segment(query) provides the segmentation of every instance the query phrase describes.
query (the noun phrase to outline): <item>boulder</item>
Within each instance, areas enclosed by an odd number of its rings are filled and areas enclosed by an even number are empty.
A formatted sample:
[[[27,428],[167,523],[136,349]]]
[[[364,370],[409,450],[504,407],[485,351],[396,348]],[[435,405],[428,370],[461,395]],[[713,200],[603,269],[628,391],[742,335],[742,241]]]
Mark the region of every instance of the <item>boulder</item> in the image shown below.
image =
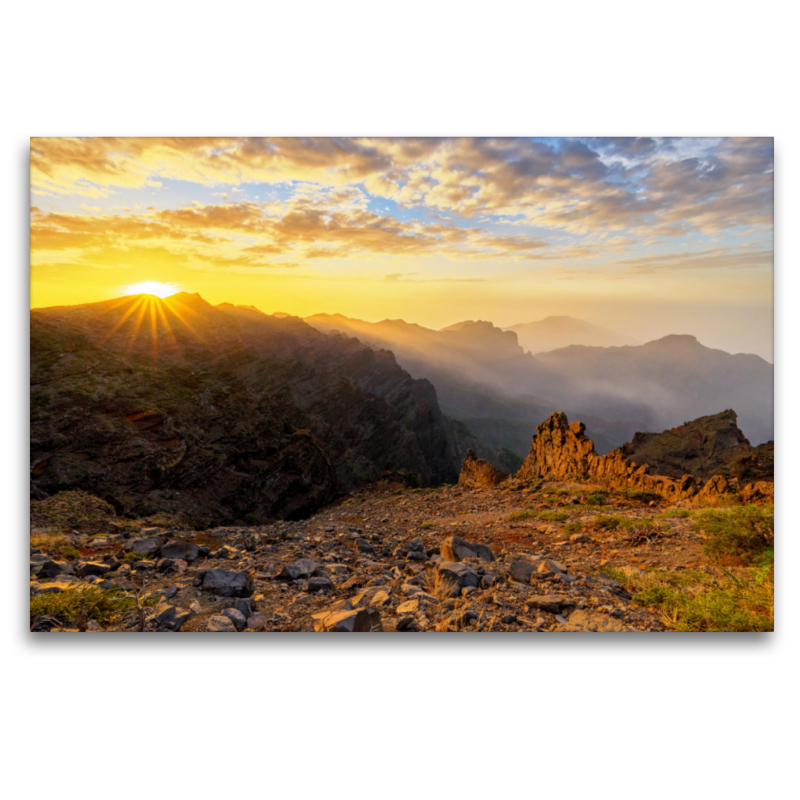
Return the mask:
[[[273,620],[272,616],[266,612],[256,612],[248,617],[246,623],[246,627],[253,630],[260,630],[269,627],[273,624],[272,620]]]
[[[252,595],[254,590],[253,578],[247,573],[240,571],[217,569],[203,571],[201,585],[203,590],[224,597],[248,597]]]
[[[180,559],[190,563],[198,559],[199,555],[199,547],[193,543],[176,540],[171,540],[161,547],[160,554],[163,558],[176,559]]]
[[[517,560],[511,564],[509,571],[510,577],[514,580],[525,584],[530,583],[531,575],[536,571],[536,564],[526,560]]]
[[[37,573],[40,578],[56,578],[58,575],[71,573],[73,570],[72,566],[67,561],[58,561],[50,559],[45,559],[41,564],[41,566]],[[33,564],[33,557],[31,561]]]
[[[87,562],[78,562],[75,567],[75,573],[80,577],[86,577],[94,575],[99,576],[112,571],[112,567],[110,565],[103,562],[95,561],[89,561]]]
[[[478,573],[468,565],[460,562],[441,562],[436,565],[437,588],[452,597],[460,596],[462,589],[469,587],[478,588],[480,580]]]
[[[477,457],[470,448],[466,454],[459,477],[458,484],[465,486],[479,488],[489,488],[497,486],[508,479],[509,475],[496,468],[491,464]]]
[[[283,566],[277,575],[277,579],[293,581],[299,578],[308,578],[317,570],[318,565],[313,559],[307,558],[302,558],[294,562]]]
[[[488,546],[476,543],[471,543],[455,535],[446,539],[442,544],[440,548],[440,552],[443,559],[448,562],[457,562],[462,561],[467,558],[475,558],[487,562],[491,562],[495,560],[493,552]]]
[[[128,540],[125,544],[125,549],[131,552],[143,555],[149,555],[157,553],[165,543],[165,539],[160,537],[146,538],[138,537]]]
[[[584,610],[576,610],[571,614],[566,622],[556,625],[554,631],[559,632],[623,632],[633,630],[617,620],[608,616]]]

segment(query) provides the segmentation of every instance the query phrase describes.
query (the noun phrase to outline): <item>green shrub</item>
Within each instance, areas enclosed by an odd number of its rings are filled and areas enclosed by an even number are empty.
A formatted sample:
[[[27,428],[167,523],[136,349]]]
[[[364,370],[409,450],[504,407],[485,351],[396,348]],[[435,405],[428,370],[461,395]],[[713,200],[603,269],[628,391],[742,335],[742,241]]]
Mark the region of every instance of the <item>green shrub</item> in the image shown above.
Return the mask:
[[[539,516],[537,512],[529,510],[521,510],[512,513],[508,515],[507,520],[512,522],[515,521],[519,521],[529,519],[534,519]]]
[[[591,494],[587,497],[586,504],[592,506],[596,506],[603,505],[607,504],[607,498],[605,494],[599,492]]]
[[[679,519],[691,517],[691,512],[687,509],[677,508],[669,508],[657,516],[661,519]]]
[[[620,527],[624,521],[621,517],[614,515],[600,515],[594,519],[592,523],[594,527],[605,529],[609,530]]]
[[[700,511],[694,515],[692,530],[705,533],[709,538],[704,545],[705,552],[711,556],[736,555],[751,563],[764,563],[765,558],[770,559],[774,541],[774,506],[759,507],[750,505]]]
[[[68,625],[76,621],[82,612],[87,620],[93,619],[102,624],[112,623],[124,613],[135,606],[134,598],[121,596],[120,590],[105,590],[95,587],[77,587],[58,592],[50,592],[30,598],[30,618],[31,626],[38,617],[47,616],[55,618],[63,625]]]
[[[539,519],[546,521],[561,522],[566,521],[570,518],[568,513],[551,510],[541,511],[539,515]]]
[[[722,575],[714,575],[698,570],[687,570],[679,573],[653,572],[646,575],[638,574],[629,575],[622,570],[606,569],[604,574],[624,585],[634,595],[632,603],[658,611],[666,627],[675,631],[774,631],[774,577],[771,565],[758,570],[749,570],[744,576],[736,577],[724,569]]]

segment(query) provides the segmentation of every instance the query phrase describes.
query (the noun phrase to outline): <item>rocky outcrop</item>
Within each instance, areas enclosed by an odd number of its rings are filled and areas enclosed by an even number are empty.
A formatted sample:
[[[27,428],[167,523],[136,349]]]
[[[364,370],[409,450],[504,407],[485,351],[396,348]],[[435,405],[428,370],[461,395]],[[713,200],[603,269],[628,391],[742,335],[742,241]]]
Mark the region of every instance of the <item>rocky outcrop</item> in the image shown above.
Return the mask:
[[[488,462],[478,458],[470,448],[467,452],[458,480],[458,484],[478,488],[491,488],[496,486],[508,479],[509,475],[498,469]]]
[[[554,412],[545,422],[539,425],[532,442],[530,453],[516,477],[528,481],[541,479],[558,480],[576,480],[601,479],[613,488],[633,488],[659,495],[671,502],[683,499],[690,499],[709,504],[716,503],[739,492],[738,483],[722,475],[714,475],[699,485],[692,474],[673,477],[651,473],[650,464],[638,464],[629,456],[629,445],[601,456],[596,453],[593,442],[585,434],[585,426],[580,422],[569,423],[564,412]],[[764,500],[769,494],[745,484],[740,495],[756,500]]]
[[[636,433],[631,442],[624,445],[622,449],[626,457],[640,465],[647,464],[653,473],[676,479],[690,473],[698,481],[706,482],[714,475],[726,475],[739,479],[742,483],[760,480],[773,480],[773,451],[772,442],[753,448],[737,425],[737,416],[735,411],[729,409],[718,414],[701,417],[677,427],[658,433]]]

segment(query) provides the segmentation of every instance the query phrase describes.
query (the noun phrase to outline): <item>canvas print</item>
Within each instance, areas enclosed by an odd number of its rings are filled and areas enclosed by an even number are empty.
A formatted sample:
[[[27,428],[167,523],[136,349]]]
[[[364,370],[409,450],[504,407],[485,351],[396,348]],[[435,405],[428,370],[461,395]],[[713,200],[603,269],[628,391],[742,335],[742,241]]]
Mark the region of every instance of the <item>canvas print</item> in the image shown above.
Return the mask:
[[[32,138],[30,148],[30,627],[34,632],[692,632],[773,630],[773,141],[769,138],[166,138],[88,138]]]

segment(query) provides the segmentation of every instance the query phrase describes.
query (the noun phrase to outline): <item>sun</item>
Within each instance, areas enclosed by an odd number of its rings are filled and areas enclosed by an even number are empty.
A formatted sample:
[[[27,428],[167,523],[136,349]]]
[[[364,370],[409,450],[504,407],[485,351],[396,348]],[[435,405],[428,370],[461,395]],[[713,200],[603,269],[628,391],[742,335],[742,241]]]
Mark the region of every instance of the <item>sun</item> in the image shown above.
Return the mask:
[[[130,295],[147,294],[154,295],[160,298],[165,298],[176,293],[181,290],[177,286],[153,281],[146,281],[125,287],[125,294]]]

